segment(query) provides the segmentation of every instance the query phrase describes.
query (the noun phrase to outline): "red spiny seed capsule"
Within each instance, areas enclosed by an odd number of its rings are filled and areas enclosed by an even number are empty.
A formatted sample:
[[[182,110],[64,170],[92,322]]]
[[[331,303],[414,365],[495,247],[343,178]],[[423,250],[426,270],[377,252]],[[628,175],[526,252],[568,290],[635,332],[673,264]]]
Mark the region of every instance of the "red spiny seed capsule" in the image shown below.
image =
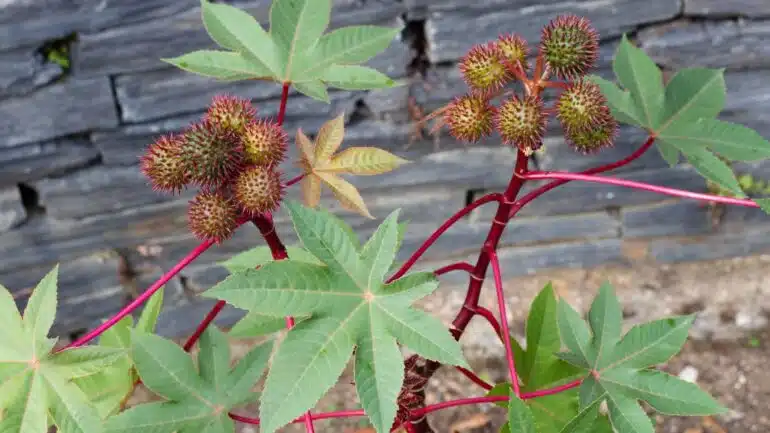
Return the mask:
[[[460,63],[459,68],[466,83],[473,89],[484,92],[492,92],[497,90],[504,86],[511,78],[511,74],[502,60],[502,54],[495,42],[474,46],[464,57]]]
[[[246,125],[242,138],[245,157],[248,163],[267,166],[279,163],[284,157],[287,147],[288,138],[286,132],[276,123],[271,121],[262,120],[258,121],[253,121]]]
[[[565,137],[570,145],[577,151],[584,154],[588,154],[593,153],[603,148],[612,146],[617,133],[618,127],[616,120],[611,115],[608,108],[606,109],[600,120],[595,123],[591,128],[582,130],[572,130],[565,131]]]
[[[449,125],[450,133],[455,137],[461,140],[469,142],[477,142],[482,136],[487,136],[492,133],[495,109],[483,95],[475,94],[468,94],[457,98],[448,106],[444,113],[444,120]]]
[[[216,95],[213,100],[204,118],[204,119],[216,124],[226,129],[241,133],[249,122],[253,121],[257,113],[256,110],[248,99],[244,99],[228,95]]]
[[[521,150],[529,154],[541,147],[546,125],[547,118],[543,109],[543,102],[539,97],[531,96],[520,98],[515,95],[502,103],[498,109],[496,120],[497,129],[506,144],[516,145]]]
[[[562,92],[557,102],[557,116],[565,130],[583,130],[590,129],[603,120],[606,114],[607,109],[607,102],[598,85],[592,82],[581,79]]]
[[[234,202],[229,198],[220,192],[214,192],[202,191],[190,202],[188,212],[188,222],[191,232],[198,238],[202,240],[212,240],[219,243],[229,238],[233,233],[237,227],[237,220],[238,212]]]
[[[174,193],[180,192],[184,187],[188,181],[186,171],[182,159],[182,149],[183,141],[181,136],[177,135],[166,135],[159,138],[149,146],[146,152],[141,159],[141,171],[150,179],[153,190]]]
[[[522,68],[525,73],[529,68],[527,57],[529,54],[529,48],[527,42],[520,36],[516,34],[504,34],[499,37],[496,43],[500,51],[504,58],[513,65],[515,65],[517,61],[520,62]]]
[[[184,165],[191,181],[200,186],[215,188],[228,182],[241,166],[243,161],[242,145],[240,136],[235,132],[221,127],[209,120],[205,120],[193,125],[185,134],[185,145],[182,153]]]
[[[572,79],[583,75],[595,65],[597,59],[599,44],[598,35],[586,18],[570,15],[563,15],[556,18],[543,28],[541,38],[540,51],[552,70],[559,78]]]
[[[241,207],[243,211],[251,215],[255,215],[273,211],[278,207],[283,195],[283,186],[281,182],[280,175],[273,167],[257,166],[253,166],[240,173],[234,184],[233,190],[236,200]]]

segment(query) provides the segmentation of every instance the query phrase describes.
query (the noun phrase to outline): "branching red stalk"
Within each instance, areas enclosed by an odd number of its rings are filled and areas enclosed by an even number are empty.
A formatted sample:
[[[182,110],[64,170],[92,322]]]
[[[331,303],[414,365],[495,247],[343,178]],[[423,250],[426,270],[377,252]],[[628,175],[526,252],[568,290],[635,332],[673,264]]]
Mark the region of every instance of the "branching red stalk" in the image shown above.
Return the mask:
[[[562,385],[547,389],[534,391],[529,393],[525,393],[521,394],[520,399],[525,400],[540,397],[551,395],[566,391],[570,389],[576,388],[582,384],[583,379],[581,379]]]
[[[160,278],[142,294],[111,318],[96,328],[60,350],[74,347],[78,347],[86,344],[103,333],[139,307],[170,280],[213,245],[213,241],[208,240],[201,243]]]
[[[473,382],[486,390],[489,390],[493,388],[493,386],[482,379],[471,371],[463,367],[457,366],[456,365],[456,369]]]
[[[653,145],[655,137],[650,135],[646,140],[637,150],[627,157],[612,163],[586,170],[580,173],[587,175],[606,172],[626,165],[636,160],[649,150]],[[538,188],[521,197],[513,206],[509,214],[509,219],[513,217],[518,211],[530,202],[547,192],[570,181],[571,180],[560,179],[549,183]]]
[[[305,176],[305,174],[303,173],[291,179],[285,183],[284,187],[287,188],[301,181]]]
[[[419,417],[440,410],[453,407],[478,404],[483,403],[492,403],[506,401],[510,398],[507,396],[490,396],[488,397],[476,397],[466,398],[448,401],[426,406],[426,407],[413,411],[413,417]]]
[[[524,183],[523,176],[527,171],[529,157],[521,151],[518,151],[515,169],[508,186],[499,202],[498,209],[493,219],[490,230],[478,257],[474,272],[471,276],[464,304],[465,308],[461,309],[453,322],[453,326],[456,330],[455,336],[458,340],[474,315],[480,296],[480,292],[490,260],[488,252],[496,249],[508,220],[508,216],[512,205]]]
[[[510,333],[507,317],[505,298],[503,287],[502,276],[498,257],[495,249],[490,248],[486,251],[490,258],[493,274],[497,297],[498,306],[500,317],[500,322],[502,326],[503,342],[505,347],[507,363],[513,389],[515,395],[519,397],[521,393],[510,338],[506,338]]]
[[[592,175],[562,172],[533,172],[521,176],[527,180],[555,179],[564,180],[573,180],[612,185],[627,187],[629,188],[689,199],[758,208],[760,205],[749,199],[743,199],[700,193],[654,185],[623,179]]]
[[[217,316],[226,305],[226,302],[219,300],[204,318],[202,322],[198,326],[195,331],[188,339],[185,343],[183,347],[184,350],[187,351],[191,350],[192,348],[209,325],[214,321]]]
[[[496,333],[501,338],[503,338],[503,335],[500,324],[497,319],[494,315],[494,313],[482,306],[476,306],[473,311],[476,314],[482,317],[492,326]]]
[[[454,271],[464,271],[469,273],[473,273],[474,267],[472,264],[462,261],[464,262],[459,262],[450,264],[440,268],[434,271],[434,275],[438,276]]]
[[[404,428],[407,433],[416,433],[416,431],[414,426],[411,422],[408,422],[404,423]]]
[[[419,259],[437,239],[455,223],[477,208],[487,203],[494,201],[500,202],[504,197],[498,193],[486,195],[475,201],[459,211],[442,224],[439,228],[434,231],[431,235],[412,255],[400,268],[397,272],[390,277],[386,282],[389,283],[403,276]]]

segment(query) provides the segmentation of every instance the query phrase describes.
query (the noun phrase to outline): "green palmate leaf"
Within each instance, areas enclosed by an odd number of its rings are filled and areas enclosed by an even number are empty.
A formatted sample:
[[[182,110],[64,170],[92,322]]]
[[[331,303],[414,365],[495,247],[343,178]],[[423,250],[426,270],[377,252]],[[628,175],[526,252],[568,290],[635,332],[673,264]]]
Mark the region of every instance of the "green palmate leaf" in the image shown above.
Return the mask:
[[[224,300],[251,313],[279,316],[310,316],[289,332],[274,356],[262,396],[260,409],[263,431],[272,432],[309,409],[336,381],[355,350],[356,386],[364,408],[379,432],[389,431],[396,413],[396,399],[403,377],[403,362],[397,342],[428,358],[455,365],[465,365],[459,345],[439,321],[409,305],[435,290],[438,280],[430,273],[411,274],[390,284],[384,284],[385,274],[392,266],[398,243],[397,211],[390,215],[360,251],[357,243],[348,235],[338,219],[331,218],[327,212],[309,209],[290,201],[286,206],[304,248],[322,261],[321,265],[289,260],[268,262],[257,270],[249,269],[236,272],[203,295]]]
[[[678,164],[680,159],[680,154],[678,149],[674,146],[664,141],[658,140],[656,146],[659,152],[665,161],[672,167]]]
[[[313,99],[323,102],[329,103],[330,101],[326,84],[318,79],[313,81],[301,82],[293,82],[292,85],[298,92]]]
[[[534,417],[528,406],[518,397],[511,391],[508,403],[508,425],[510,433],[536,433]]]
[[[589,353],[589,348],[591,336],[590,330],[577,312],[564,300],[560,300],[558,307],[558,322],[562,341],[570,351],[571,356],[561,357],[576,366],[581,367],[588,368],[591,363],[591,357]]]
[[[655,429],[637,401],[644,401],[663,414],[688,415],[706,415],[724,412],[724,408],[712,398],[696,386],[669,375],[649,369],[659,363],[664,362],[681,349],[693,320],[692,316],[670,318],[636,326],[618,340],[622,317],[619,304],[610,286],[605,284],[593,303],[589,314],[590,340],[586,347],[574,341],[584,341],[584,337],[567,336],[564,341],[570,350],[571,358],[587,362],[583,368],[589,371],[579,389],[580,406],[585,409],[602,401],[607,401],[610,419],[617,432],[651,433]],[[576,321],[577,313],[568,306],[560,309],[560,322],[581,329],[586,326]]]
[[[247,58],[243,55],[237,52],[233,52],[209,50],[199,50],[176,57],[162,60],[186,71],[227,81],[235,80],[256,79],[260,78],[264,79],[272,76],[272,72],[264,66]]]
[[[675,123],[659,134],[659,139],[681,149],[708,149],[730,160],[737,161],[754,161],[770,157],[770,143],[755,131],[742,125],[711,118],[702,118],[691,122],[683,124]]]
[[[702,176],[711,181],[730,191],[740,198],[746,196],[731,168],[723,161],[706,149],[700,148],[686,148],[680,148],[688,161]]]
[[[620,44],[613,62],[613,69],[620,84],[630,92],[630,97],[642,126],[654,130],[659,124],[664,101],[664,90],[661,71],[653,61],[640,49],[632,45],[625,34]]]
[[[50,421],[60,431],[66,433],[98,433],[102,431],[102,423],[96,408],[89,404],[87,397],[74,381],[90,376],[109,367],[124,356],[124,350],[102,347],[71,348],[57,353],[51,351],[55,341],[47,337],[55,317],[57,290],[56,286],[58,266],[43,278],[32,293],[22,318],[16,309],[10,294],[5,288],[0,287],[0,302],[3,342],[0,348],[0,431],[35,433],[44,433],[48,431]]]
[[[243,270],[256,268],[274,260],[270,249],[267,245],[262,245],[240,253],[221,263],[220,264],[232,273]],[[313,264],[321,264],[321,262],[306,250],[298,246],[286,246],[287,252],[291,260]]]
[[[603,432],[612,433],[612,429],[606,421],[602,422],[604,417],[600,417],[599,410],[602,399],[597,399],[582,410],[562,429],[560,433],[599,433]]]
[[[632,125],[637,125],[641,126],[644,124],[640,119],[636,111],[636,107],[633,103],[629,92],[622,90],[614,83],[595,75],[589,75],[587,78],[599,86],[607,101],[609,107],[614,118],[620,122]]]
[[[234,337],[247,338],[271,334],[278,331],[285,329],[286,325],[285,318],[265,315],[256,313],[248,313],[241,319],[230,329],[229,334]],[[298,322],[305,318],[294,318]]]
[[[702,118],[715,118],[724,108],[726,97],[726,88],[722,69],[691,68],[679,71],[668,83],[665,90],[665,104],[661,124],[656,130],[660,134],[665,133],[666,129],[675,124],[686,124]]]
[[[208,33],[220,46],[242,54],[259,68],[271,71],[274,76],[280,76],[283,69],[283,64],[279,48],[271,37],[251,15],[235,7],[226,4],[216,3],[211,3],[207,0],[201,0],[202,14],[204,24]]]
[[[368,67],[355,65],[331,65],[324,73],[321,79],[329,85],[333,87],[348,90],[360,90],[386,88],[393,87],[395,83],[390,77],[374,69]]]
[[[147,333],[151,333],[155,332],[157,321],[163,305],[164,289],[163,287],[152,295],[145,305],[139,318],[136,325],[136,329]]]
[[[306,73],[312,61],[307,53],[313,48],[328,26],[331,12],[331,0],[275,0],[271,6],[270,15],[270,35],[279,49],[283,68],[281,76],[284,82],[293,81],[308,81],[317,78],[319,74],[312,76]]]
[[[235,368],[230,369],[230,352],[226,337],[214,326],[208,328],[201,337],[197,368],[188,354],[172,342],[155,335],[134,331],[132,338],[136,366],[144,385],[169,401],[142,404],[109,418],[106,423],[106,430],[110,432],[124,432],[141,433],[234,432],[234,425],[227,412],[248,400],[248,394],[263,372],[272,349],[272,342],[257,346],[242,359]]]

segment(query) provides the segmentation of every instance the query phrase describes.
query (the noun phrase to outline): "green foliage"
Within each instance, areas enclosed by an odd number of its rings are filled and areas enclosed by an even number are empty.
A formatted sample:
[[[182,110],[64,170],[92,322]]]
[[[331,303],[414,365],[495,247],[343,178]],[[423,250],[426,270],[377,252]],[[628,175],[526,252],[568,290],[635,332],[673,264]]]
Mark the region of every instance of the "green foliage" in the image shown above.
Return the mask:
[[[582,370],[562,360],[555,355],[561,348],[560,332],[557,320],[557,300],[552,286],[548,283],[532,302],[526,325],[526,350],[521,347],[515,339],[511,337],[514,358],[521,383],[521,391],[525,393],[558,386],[579,379]],[[525,402],[534,417],[534,422],[538,433],[560,433],[569,422],[579,414],[577,389],[573,389],[561,393],[530,399]],[[508,395],[512,387],[509,383],[496,385],[487,395]],[[599,432],[611,432],[607,418],[597,419],[595,429]],[[498,405],[505,407],[507,403],[503,402]]]
[[[131,331],[134,325],[132,316],[127,316],[103,333],[99,339],[99,346],[124,350],[125,354],[113,364],[92,375],[76,379],[74,383],[84,392],[90,401],[96,408],[102,418],[117,413],[123,403],[131,394],[138,379],[137,373],[129,353],[131,346]],[[163,289],[159,289],[147,302],[136,324],[135,329],[148,333],[154,332],[157,321],[163,302]]]
[[[201,0],[202,18],[208,34],[223,50],[201,50],[163,60],[189,72],[228,81],[252,79],[266,80],[292,84],[297,91],[317,100],[329,102],[327,86],[343,89],[360,90],[391,87],[396,84],[392,79],[371,68],[360,65],[386,49],[401,29],[369,25],[343,27],[325,34],[330,22],[331,0],[274,0],[270,10],[270,24],[268,32],[249,14],[233,6]]]
[[[705,178],[738,197],[746,197],[745,193],[727,161],[753,161],[770,157],[770,142],[751,129],[741,125],[716,119],[725,106],[726,92],[723,69],[689,68],[678,71],[664,87],[661,71],[649,56],[629,42],[628,38],[624,36],[616,54],[613,66],[617,80],[622,89],[613,83],[595,76],[590,78],[600,86],[607,100],[613,115],[618,121],[643,128],[656,138],[657,147],[666,161],[673,166],[679,162],[680,154]]]
[[[141,404],[108,419],[105,427],[108,432],[129,432],[144,433],[150,431],[157,433],[215,432],[219,433],[234,432],[234,423],[229,416],[229,410],[255,400],[252,389],[262,375],[272,351],[272,341],[254,347],[238,364],[231,368],[229,346],[226,336],[212,325],[203,333],[199,342],[200,350],[197,359],[197,369],[191,357],[173,342],[149,333],[138,331],[132,332],[132,355],[143,384],[166,401]]]
[[[41,280],[32,293],[22,316],[17,309],[13,298],[8,290],[0,285],[0,389],[0,431],[15,431],[27,433],[46,433],[52,423],[62,433],[94,433],[102,431],[102,423],[96,408],[90,405],[86,396],[72,381],[93,375],[123,358],[125,351],[119,348],[100,346],[69,349],[57,352],[52,351],[57,340],[47,337],[54,320],[57,306],[57,288],[58,266]]]
[[[437,277],[427,272],[410,274],[389,284],[384,283],[386,273],[391,269],[399,242],[397,211],[391,214],[361,248],[340,220],[323,210],[314,210],[289,201],[286,206],[303,247],[323,264],[291,259],[264,263],[257,269],[240,269],[204,294],[227,302],[254,313],[272,316],[310,316],[289,332],[274,356],[261,399],[260,415],[263,431],[273,432],[313,406],[339,377],[355,349],[355,376],[358,395],[372,423],[380,433],[388,431],[396,415],[396,399],[404,379],[403,359],[397,342],[430,359],[453,365],[466,365],[459,345],[437,319],[410,307],[412,303],[434,291],[438,285]]]
[[[632,433],[652,433],[654,429],[650,420],[637,401],[644,401],[660,413],[671,415],[708,415],[725,412],[724,408],[706,393],[693,384],[651,368],[666,361],[680,350],[687,337],[694,316],[673,317],[635,326],[621,337],[622,310],[612,288],[606,283],[601,288],[590,309],[587,323],[563,300],[558,303],[558,321],[563,342],[569,351],[560,353],[559,357],[583,370],[585,376],[579,390],[579,400],[581,410],[601,401],[607,402],[611,422],[616,431]]]

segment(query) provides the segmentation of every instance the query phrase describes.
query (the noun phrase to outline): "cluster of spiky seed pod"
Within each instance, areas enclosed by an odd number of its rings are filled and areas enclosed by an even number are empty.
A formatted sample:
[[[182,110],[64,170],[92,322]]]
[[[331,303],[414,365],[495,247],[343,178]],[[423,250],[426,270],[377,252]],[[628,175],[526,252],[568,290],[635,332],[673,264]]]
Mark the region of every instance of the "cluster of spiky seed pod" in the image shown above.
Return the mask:
[[[512,145],[529,154],[541,147],[546,130],[549,112],[554,112],[562,125],[565,137],[572,147],[583,153],[588,153],[613,144],[617,125],[598,86],[583,78],[596,62],[598,54],[598,35],[587,19],[573,15],[563,15],[556,18],[543,28],[539,47],[538,64],[534,71],[537,76],[528,79],[527,74],[531,69],[528,61],[529,49],[526,41],[516,34],[501,35],[497,40],[474,46],[461,60],[459,69],[470,91],[452,101],[443,112],[443,118],[453,136],[467,142],[475,142],[497,130],[505,144]],[[554,109],[545,109],[541,94],[550,75],[566,80]],[[505,86],[515,80],[522,81],[527,95],[517,96],[513,91],[505,91]],[[493,105],[492,100],[499,97],[503,97],[498,106]]]
[[[178,193],[189,186],[199,187],[199,192],[189,204],[188,221],[191,232],[201,239],[220,242],[230,237],[237,227],[237,222],[240,216],[250,217],[273,211],[278,207],[283,195],[283,186],[277,165],[284,159],[287,146],[287,135],[280,125],[270,120],[256,119],[257,112],[249,100],[228,96],[216,96],[201,121],[194,123],[184,132],[162,136],[150,145],[141,159],[141,168],[155,190],[171,193]]]

